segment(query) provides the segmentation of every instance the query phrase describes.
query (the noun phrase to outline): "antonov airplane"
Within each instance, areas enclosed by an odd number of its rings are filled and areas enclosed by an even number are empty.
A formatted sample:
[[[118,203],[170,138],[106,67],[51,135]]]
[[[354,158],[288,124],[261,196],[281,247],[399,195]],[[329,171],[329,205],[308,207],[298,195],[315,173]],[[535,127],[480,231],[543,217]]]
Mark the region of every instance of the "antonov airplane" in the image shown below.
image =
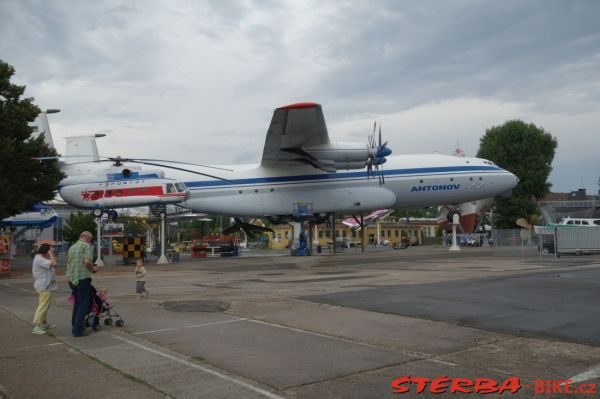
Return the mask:
[[[93,136],[88,138],[88,144],[81,146],[86,156],[63,168],[67,174],[76,169],[76,175],[69,175],[61,184],[59,192],[65,201],[76,207],[99,209],[111,206],[107,199],[107,190],[118,190],[121,197],[129,195],[129,185],[135,188],[135,182],[165,179],[158,172],[140,170],[139,163],[175,170],[168,173],[179,196],[168,199],[195,212],[243,217],[265,217],[276,223],[291,220],[307,220],[324,221],[330,213],[357,214],[379,209],[421,207],[478,200],[510,192],[519,181],[516,176],[485,159],[449,156],[436,154],[390,156],[391,150],[381,142],[381,128],[379,132],[379,144],[375,144],[375,129],[368,143],[340,143],[330,141],[321,106],[315,103],[307,102],[280,107],[275,110],[268,130],[261,164],[219,169],[217,177],[212,167],[165,161],[113,159],[109,174],[106,166],[102,166]],[[102,179],[91,179],[98,185],[91,188],[90,175],[102,175]]]

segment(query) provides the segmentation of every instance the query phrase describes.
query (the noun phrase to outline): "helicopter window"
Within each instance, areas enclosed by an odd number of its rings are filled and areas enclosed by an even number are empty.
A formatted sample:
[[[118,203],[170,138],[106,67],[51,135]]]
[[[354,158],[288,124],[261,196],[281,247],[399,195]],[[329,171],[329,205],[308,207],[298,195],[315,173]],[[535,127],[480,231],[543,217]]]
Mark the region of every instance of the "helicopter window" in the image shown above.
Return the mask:
[[[176,187],[178,192],[184,192],[185,190],[182,184],[178,183],[175,183],[175,187]]]
[[[174,193],[176,192],[175,190],[175,186],[174,188],[173,184],[169,183],[166,185],[167,191],[167,193]]]

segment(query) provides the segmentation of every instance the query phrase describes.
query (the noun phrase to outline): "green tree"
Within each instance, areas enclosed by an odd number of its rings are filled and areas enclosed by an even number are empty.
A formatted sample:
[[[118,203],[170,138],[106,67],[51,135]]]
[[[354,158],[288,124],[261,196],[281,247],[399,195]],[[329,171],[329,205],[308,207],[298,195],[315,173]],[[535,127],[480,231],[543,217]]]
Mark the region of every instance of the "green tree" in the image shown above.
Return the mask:
[[[54,199],[56,187],[64,176],[59,169],[57,160],[40,161],[33,158],[40,157],[57,156],[55,150],[47,146],[42,136],[32,138],[33,129],[27,124],[33,121],[40,112],[39,108],[33,104],[33,98],[20,99],[26,87],[12,84],[10,80],[16,70],[0,59],[0,188],[0,219],[8,217],[29,209],[37,202]]]
[[[80,234],[84,231],[90,231],[94,236],[97,229],[94,215],[90,213],[83,213],[78,211],[77,213],[72,213],[66,221],[66,225],[62,229],[62,234],[63,240],[70,243],[74,243],[78,241]]]
[[[396,209],[391,215],[399,219],[406,219],[406,217],[413,218],[436,218],[439,212],[437,207],[427,207],[425,208],[418,208]]]
[[[537,207],[536,200],[547,194],[551,186],[547,179],[552,169],[552,163],[558,143],[556,139],[542,128],[537,126],[532,123],[528,124],[520,120],[511,120],[502,125],[489,128],[480,140],[480,145],[477,157],[483,158],[493,161],[499,166],[513,173],[519,178],[519,182],[511,198],[497,198],[497,214],[496,225],[501,228],[515,228],[515,222],[517,218],[522,217],[528,219],[532,214],[537,213]]]

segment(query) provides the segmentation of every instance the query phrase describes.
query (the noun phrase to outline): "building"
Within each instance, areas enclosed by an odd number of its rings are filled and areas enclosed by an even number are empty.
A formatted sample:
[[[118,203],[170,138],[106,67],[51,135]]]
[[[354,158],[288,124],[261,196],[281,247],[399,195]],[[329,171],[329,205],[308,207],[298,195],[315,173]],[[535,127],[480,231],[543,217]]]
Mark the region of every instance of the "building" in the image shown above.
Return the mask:
[[[388,217],[365,226],[365,245],[399,245],[403,242],[407,244],[416,245],[434,241],[438,230],[436,218],[402,218]],[[270,226],[274,232],[269,234],[269,248],[276,250],[289,248],[293,243],[293,227],[288,224]],[[335,230],[335,241],[339,246],[352,247],[361,245],[361,231],[352,229],[340,222],[344,219],[340,217]],[[313,246],[319,245],[325,247],[332,245],[332,228],[326,224],[313,226],[312,233]]]

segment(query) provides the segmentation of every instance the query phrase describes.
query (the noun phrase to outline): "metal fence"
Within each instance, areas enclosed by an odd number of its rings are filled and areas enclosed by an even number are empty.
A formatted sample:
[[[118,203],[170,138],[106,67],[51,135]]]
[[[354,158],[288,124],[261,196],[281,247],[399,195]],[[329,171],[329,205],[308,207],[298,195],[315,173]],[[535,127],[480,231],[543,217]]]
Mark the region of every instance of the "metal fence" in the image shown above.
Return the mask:
[[[582,254],[587,253],[600,252],[600,227],[536,227],[535,231],[523,229],[501,230],[495,230],[492,235],[495,256],[558,256],[561,254]]]
[[[519,256],[523,257],[530,256],[539,256],[540,251],[539,248],[539,235],[530,230],[518,229],[509,229],[503,230],[495,229],[492,234],[492,238],[494,250],[494,256]]]

